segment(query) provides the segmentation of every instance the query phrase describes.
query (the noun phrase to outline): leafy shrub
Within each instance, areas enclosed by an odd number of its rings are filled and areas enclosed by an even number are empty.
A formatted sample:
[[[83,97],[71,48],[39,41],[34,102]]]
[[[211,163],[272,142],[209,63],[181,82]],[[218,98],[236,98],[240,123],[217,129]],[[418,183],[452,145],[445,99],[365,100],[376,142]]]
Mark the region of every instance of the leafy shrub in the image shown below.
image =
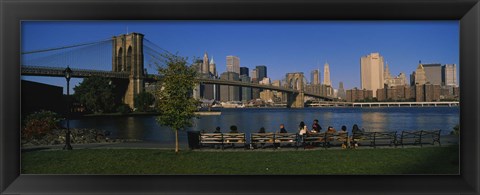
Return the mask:
[[[28,140],[36,138],[39,138],[43,136],[54,129],[58,129],[60,126],[60,120],[59,116],[55,112],[42,110],[43,111],[36,112],[29,115],[23,120],[22,134],[21,134],[24,139]]]
[[[132,111],[130,107],[128,106],[130,105],[125,104],[121,104],[121,105],[117,107],[117,112],[119,112],[123,114],[126,114],[131,112]]]
[[[148,111],[150,110],[150,106],[154,104],[155,100],[155,96],[150,93],[143,91],[145,92],[139,92],[141,93],[137,94],[134,102],[135,108],[136,108],[141,112]]]

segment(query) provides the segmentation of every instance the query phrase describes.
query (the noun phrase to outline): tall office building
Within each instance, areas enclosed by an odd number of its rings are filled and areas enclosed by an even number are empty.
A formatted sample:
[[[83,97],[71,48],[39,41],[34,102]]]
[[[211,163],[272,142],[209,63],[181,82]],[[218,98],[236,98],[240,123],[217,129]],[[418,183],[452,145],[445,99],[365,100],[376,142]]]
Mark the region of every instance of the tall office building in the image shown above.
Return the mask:
[[[226,102],[227,101],[239,101],[239,88],[235,86],[220,85],[220,101]],[[239,81],[239,77],[238,73],[232,72],[225,72],[221,74],[220,79],[225,80],[235,81]]]
[[[258,79],[258,73],[257,69],[253,69],[251,72],[251,76],[252,80],[254,79]]]
[[[324,65],[324,79],[323,84],[326,85],[331,86],[330,74],[329,65],[327,62]]]
[[[384,75],[384,79],[387,80],[392,78],[391,73],[390,74],[388,63],[386,63],[385,68]]]
[[[311,73],[311,84],[314,85],[318,85],[320,84],[319,75],[319,70],[313,70]]]
[[[457,79],[457,75],[456,64],[445,64],[442,68],[442,81],[445,86],[458,86]]]
[[[244,75],[249,76],[249,71],[248,67],[240,67],[240,75]]]
[[[245,101],[243,102],[250,101],[252,98],[252,88],[248,87],[241,87],[241,101]],[[250,77],[248,75],[242,74],[244,75],[240,75],[240,80],[244,83],[250,83]]]
[[[259,81],[266,77],[267,77],[267,67],[263,65],[259,65],[261,66],[256,66],[256,70],[257,70],[258,77],[257,77]]]
[[[438,85],[442,85],[442,68],[441,64],[422,64],[423,67],[425,72],[426,82],[431,84]]]
[[[216,71],[216,65],[214,61],[213,56],[210,61],[209,67],[210,71],[209,69],[210,74],[216,77],[218,77],[218,75]]]
[[[373,91],[373,97],[376,97],[376,93],[377,89],[383,88],[384,84],[384,73],[383,69],[384,65],[384,60],[382,56],[378,53],[371,53],[371,54],[361,57],[360,65],[361,67],[361,89],[364,89]]]
[[[227,62],[226,67],[227,65],[227,72],[234,72],[240,75],[240,59],[236,56],[227,56],[226,58]]]
[[[210,70],[209,65],[208,55],[207,52],[205,52],[203,58],[201,73],[209,73]]]
[[[422,85],[426,84],[427,80],[426,81],[426,76],[424,68],[422,64],[420,62],[415,72],[415,85]]]
[[[346,98],[346,92],[344,88],[343,82],[339,82],[339,86],[337,94],[337,97],[343,100],[347,99]]]

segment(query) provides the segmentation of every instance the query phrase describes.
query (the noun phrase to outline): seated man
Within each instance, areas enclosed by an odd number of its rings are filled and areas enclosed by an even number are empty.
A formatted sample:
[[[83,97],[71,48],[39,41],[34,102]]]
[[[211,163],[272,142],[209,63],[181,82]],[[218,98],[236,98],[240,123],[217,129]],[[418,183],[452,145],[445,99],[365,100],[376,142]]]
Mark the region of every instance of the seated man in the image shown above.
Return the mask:
[[[338,133],[337,141],[342,142],[342,149],[345,149],[347,146],[347,129],[345,125],[344,124],[341,128],[341,132],[340,130]]]
[[[213,133],[221,133],[220,127],[218,125]]]
[[[259,133],[266,133],[265,128],[263,127],[261,127],[258,132]]]
[[[237,129],[237,126],[233,125],[231,126],[230,127],[230,132],[228,133],[239,133]]]
[[[322,129],[320,125],[319,126],[318,121],[319,120],[315,119],[313,124],[312,127],[311,133],[320,133],[321,129]]]
[[[280,124],[280,129],[279,133],[287,133],[287,131],[284,127],[284,124]]]

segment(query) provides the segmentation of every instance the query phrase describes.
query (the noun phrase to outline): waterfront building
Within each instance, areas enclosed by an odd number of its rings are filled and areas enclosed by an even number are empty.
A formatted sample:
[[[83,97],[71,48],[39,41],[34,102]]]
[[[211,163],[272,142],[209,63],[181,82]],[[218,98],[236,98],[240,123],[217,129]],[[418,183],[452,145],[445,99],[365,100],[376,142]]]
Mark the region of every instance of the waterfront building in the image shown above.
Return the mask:
[[[239,57],[230,55],[231,56],[227,56],[226,59],[227,63],[226,64],[227,68],[227,72],[234,72],[238,74],[239,76],[240,72],[240,61]]]
[[[415,77],[414,75],[415,80],[415,84],[413,85],[422,85],[426,84],[427,80],[426,79],[425,71],[423,66],[420,62],[415,72]]]
[[[260,89],[256,88],[252,88],[251,91],[252,89],[252,99],[254,99],[255,100],[260,98]],[[253,76],[251,82],[254,83],[258,84],[259,83],[258,78],[253,78]]]
[[[416,74],[414,70],[410,75],[410,86],[415,86],[415,74]]]
[[[266,77],[267,77],[267,67],[264,65],[258,65],[260,66],[256,66],[256,70],[257,70],[258,77],[257,77],[259,81]]]
[[[330,74],[329,65],[327,61],[324,65],[324,79],[323,84],[326,85],[331,86]]]
[[[319,85],[320,83],[319,76],[320,78],[319,74],[319,70],[314,70],[312,71],[311,72],[311,85]]]
[[[423,68],[424,68],[425,74],[426,83],[429,83],[435,85],[442,85],[442,68],[441,64],[422,64]]]
[[[343,82],[339,82],[339,86],[337,96],[339,99],[345,100],[346,98],[346,93],[344,87]]]
[[[348,102],[353,102],[360,101],[369,100],[373,98],[373,92],[372,90],[362,89],[358,89],[355,87],[354,89],[348,90],[346,92],[346,98]]]
[[[272,102],[274,98],[274,95],[272,91],[270,90],[264,90],[260,92],[260,99],[266,102]],[[266,77],[264,77],[260,82],[259,80],[259,84],[264,85],[271,85],[271,81],[270,78]]]
[[[229,101],[239,101],[239,90],[237,86],[233,86],[221,85],[220,88],[220,101],[224,102]],[[220,79],[224,80],[239,81],[239,77],[238,73],[232,72],[225,72],[221,74]]]
[[[443,85],[448,86],[454,86],[454,87],[458,86],[457,79],[457,75],[456,64],[445,64],[442,68],[442,81]]]
[[[366,56],[361,57],[360,63],[361,73],[361,88],[364,89],[374,91],[373,97],[376,97],[376,93],[377,89],[383,88],[384,80],[384,73],[383,69],[384,65],[384,61],[383,56],[381,56],[378,52],[376,53],[372,53]]]

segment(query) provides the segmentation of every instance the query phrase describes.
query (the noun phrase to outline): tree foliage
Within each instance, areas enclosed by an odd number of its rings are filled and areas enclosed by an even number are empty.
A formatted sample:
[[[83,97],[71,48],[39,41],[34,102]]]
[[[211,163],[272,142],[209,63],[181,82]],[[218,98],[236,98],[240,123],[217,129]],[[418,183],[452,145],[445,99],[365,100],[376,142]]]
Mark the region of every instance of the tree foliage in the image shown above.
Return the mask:
[[[191,67],[187,65],[187,59],[173,54],[166,54],[163,56],[165,59],[165,68],[159,67],[159,72],[162,77],[162,87],[156,92],[156,106],[157,110],[160,114],[156,119],[159,124],[170,127],[175,131],[176,139],[176,144],[175,151],[178,152],[178,131],[186,128],[192,126],[193,121],[191,119],[195,117],[194,113],[197,109],[199,102],[192,97],[191,94],[196,84],[196,71]]]
[[[106,78],[100,77],[91,77],[83,80],[79,85],[74,87],[75,94],[74,95],[75,99],[84,105],[85,105],[86,109],[93,112],[98,113],[113,112],[116,106],[114,93],[113,91],[115,86],[111,84],[110,80]]]
[[[148,111],[150,110],[150,106],[154,104],[155,100],[155,97],[151,93],[143,91],[143,92],[138,93],[136,96],[134,103],[135,108],[137,108],[137,110],[141,112]]]
[[[43,136],[54,129],[56,129],[60,127],[59,122],[60,124],[60,118],[58,114],[54,112],[42,110],[43,111],[35,112],[25,117],[23,121],[22,130],[22,138],[28,141],[29,140],[35,138],[39,138]]]

